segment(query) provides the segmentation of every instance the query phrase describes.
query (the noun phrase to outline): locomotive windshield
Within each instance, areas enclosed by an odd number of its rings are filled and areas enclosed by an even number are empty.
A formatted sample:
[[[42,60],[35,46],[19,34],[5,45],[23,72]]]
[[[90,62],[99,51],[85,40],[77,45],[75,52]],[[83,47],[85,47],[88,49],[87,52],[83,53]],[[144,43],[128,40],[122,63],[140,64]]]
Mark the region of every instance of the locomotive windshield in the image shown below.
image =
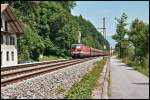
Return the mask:
[[[73,49],[78,48],[80,48],[82,44],[72,44],[71,48]]]
[[[72,49],[76,48],[76,45],[72,45],[71,47]]]

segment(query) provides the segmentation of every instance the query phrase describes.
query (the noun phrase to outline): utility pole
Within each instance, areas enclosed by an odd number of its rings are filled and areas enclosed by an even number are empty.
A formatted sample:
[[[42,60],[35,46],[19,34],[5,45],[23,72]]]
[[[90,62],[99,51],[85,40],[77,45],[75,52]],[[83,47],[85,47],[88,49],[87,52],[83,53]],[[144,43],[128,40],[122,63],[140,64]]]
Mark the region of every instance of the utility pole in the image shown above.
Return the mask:
[[[105,21],[105,17],[103,17],[103,34],[105,40],[106,38],[106,32]],[[105,51],[106,47],[104,44],[104,52],[106,55],[106,49]]]
[[[81,32],[79,30],[78,42],[79,45],[81,42]]]
[[[105,21],[105,17],[103,17],[103,35],[106,40],[106,32]]]
[[[105,21],[105,17],[103,17],[103,27],[98,29],[103,29],[103,35],[106,40],[106,32]]]
[[[106,38],[106,32],[105,21],[105,17],[103,17],[103,27],[99,29],[103,29],[103,36],[105,40]],[[106,47],[104,44],[103,50],[107,48]]]

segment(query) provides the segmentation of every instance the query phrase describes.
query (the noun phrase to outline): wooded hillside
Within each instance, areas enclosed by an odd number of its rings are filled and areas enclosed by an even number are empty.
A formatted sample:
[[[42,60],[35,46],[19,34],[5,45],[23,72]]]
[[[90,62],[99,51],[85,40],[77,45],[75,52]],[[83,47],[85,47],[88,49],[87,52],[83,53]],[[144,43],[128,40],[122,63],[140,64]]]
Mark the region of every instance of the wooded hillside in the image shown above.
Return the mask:
[[[74,1],[23,1],[2,1],[2,3],[7,3],[12,7],[14,12],[17,16],[24,24],[24,29],[25,35],[18,39],[18,50],[19,60],[28,60],[30,59],[38,61],[39,59],[40,54],[44,54],[42,55],[47,56],[53,55],[65,57],[65,56],[69,56],[69,51],[71,44],[77,43],[78,32],[81,31],[82,35],[82,38],[81,43],[91,46],[98,49],[103,49],[103,45],[106,45],[108,50],[109,44],[103,37],[100,32],[98,32],[94,25],[89,21],[83,18],[82,15],[78,16],[73,16],[71,13],[71,9],[72,9],[76,6],[76,2]]]

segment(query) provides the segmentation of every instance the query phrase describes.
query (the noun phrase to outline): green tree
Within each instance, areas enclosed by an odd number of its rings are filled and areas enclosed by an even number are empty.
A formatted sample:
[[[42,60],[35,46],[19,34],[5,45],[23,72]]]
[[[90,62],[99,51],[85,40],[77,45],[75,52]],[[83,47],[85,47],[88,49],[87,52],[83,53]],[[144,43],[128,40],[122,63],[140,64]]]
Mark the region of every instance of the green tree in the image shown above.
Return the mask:
[[[42,41],[40,36],[38,36],[38,34],[33,31],[30,27],[31,26],[25,25],[24,24],[25,28],[24,26],[24,31],[26,34],[22,37],[18,39],[18,44],[19,52],[19,56],[20,54],[19,59],[23,60],[21,59],[27,60],[29,59],[38,60],[39,55],[42,53],[45,47],[43,41]]]
[[[121,45],[124,39],[125,34],[127,34],[127,31],[126,26],[128,25],[127,22],[127,16],[124,12],[121,17],[122,18],[115,18],[117,22],[116,33],[116,34],[112,36],[113,39],[117,41],[117,45],[115,46],[117,46],[116,51],[117,49],[120,58],[122,58],[124,54],[124,50],[125,50],[123,46],[124,45]]]
[[[149,54],[149,25],[148,25],[142,21],[141,21],[137,19],[135,19],[131,24],[129,34],[128,32],[129,38],[129,42],[130,40],[133,44],[135,48],[134,50],[135,50],[134,60],[137,61],[139,61],[139,63],[144,63],[144,57],[147,57]]]
[[[74,1],[59,1],[59,2],[62,6],[62,7],[68,11],[69,12],[71,12],[71,8],[72,9],[76,6],[76,2]]]

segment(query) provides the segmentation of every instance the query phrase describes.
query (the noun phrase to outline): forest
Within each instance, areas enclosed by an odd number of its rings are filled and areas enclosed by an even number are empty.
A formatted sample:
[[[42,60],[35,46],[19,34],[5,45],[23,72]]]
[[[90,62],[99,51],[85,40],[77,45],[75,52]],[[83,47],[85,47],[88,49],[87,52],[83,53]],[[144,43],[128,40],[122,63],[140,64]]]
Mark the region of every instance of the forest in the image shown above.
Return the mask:
[[[24,26],[24,35],[18,38],[18,59],[21,60],[30,60],[39,61],[41,55],[45,56],[43,57],[48,57],[52,55],[60,57],[69,57],[70,55],[69,48],[70,50],[71,44],[74,44],[78,42],[78,38],[79,30],[81,33],[81,43],[98,49],[103,49],[104,45],[109,49],[109,44],[108,42],[103,36],[100,32],[98,32],[94,25],[88,20],[87,20],[81,16],[83,15],[78,16],[74,16],[71,14],[71,10],[76,6],[76,2],[74,1],[2,1],[2,3],[7,3],[11,6],[13,11],[17,17],[17,18],[23,22]]]

